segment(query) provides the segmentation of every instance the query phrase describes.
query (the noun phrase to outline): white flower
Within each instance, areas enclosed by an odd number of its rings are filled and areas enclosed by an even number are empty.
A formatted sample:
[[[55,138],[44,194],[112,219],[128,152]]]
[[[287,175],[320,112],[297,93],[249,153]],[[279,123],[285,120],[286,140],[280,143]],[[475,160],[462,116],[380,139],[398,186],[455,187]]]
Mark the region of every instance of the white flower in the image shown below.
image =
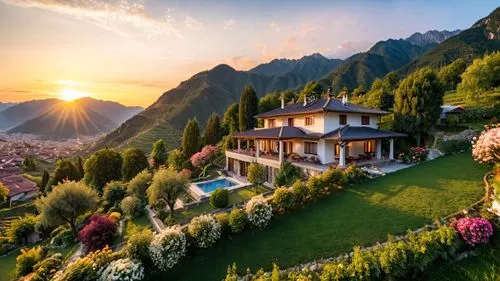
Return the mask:
[[[221,235],[221,226],[212,216],[208,215],[200,215],[200,216],[193,218],[191,222],[188,227],[188,232],[196,241],[197,246],[201,248],[208,248],[212,246],[219,239]]]
[[[138,281],[142,280],[144,277],[144,267],[140,261],[134,261],[128,258],[124,258],[126,259],[121,259],[111,262],[104,270],[100,275],[99,281],[113,281],[117,280]]]
[[[164,229],[161,233],[157,234],[149,246],[149,250],[150,256],[154,264],[161,270],[167,270],[171,268],[185,255],[186,251],[186,239],[185,235],[181,230],[179,226],[175,226]]]
[[[272,216],[272,207],[262,196],[258,196],[251,199],[246,205],[245,211],[246,211],[249,220],[255,227],[259,228],[263,228],[267,225],[270,220]]]

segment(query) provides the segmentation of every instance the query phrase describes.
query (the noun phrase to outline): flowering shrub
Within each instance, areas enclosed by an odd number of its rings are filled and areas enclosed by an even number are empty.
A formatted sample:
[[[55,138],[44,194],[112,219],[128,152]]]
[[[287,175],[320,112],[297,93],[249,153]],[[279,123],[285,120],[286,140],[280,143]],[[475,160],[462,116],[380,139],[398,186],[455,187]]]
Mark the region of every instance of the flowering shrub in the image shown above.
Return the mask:
[[[161,270],[165,271],[171,268],[185,255],[186,251],[186,239],[185,234],[181,231],[180,227],[174,227],[176,226],[167,228],[160,233],[155,236],[149,247],[150,256],[154,264]]]
[[[189,179],[192,177],[192,171],[186,168],[183,169],[178,173],[182,176]]]
[[[188,232],[190,236],[194,238],[198,247],[203,248],[208,248],[215,244],[216,241],[220,238],[221,234],[221,225],[215,220],[213,216],[207,215],[200,215],[200,216],[193,218],[188,226]]]
[[[110,281],[119,280],[138,281],[144,279],[144,267],[140,261],[134,261],[128,258],[119,259],[112,262],[104,269],[100,276],[99,281]]]
[[[405,163],[419,163],[425,160],[426,160],[428,154],[428,150],[423,147],[411,147],[407,153],[400,153],[397,158]]]
[[[263,228],[267,225],[270,220],[272,216],[272,208],[264,198],[260,196],[254,197],[246,204],[245,210],[248,216],[249,221],[257,228]]]
[[[33,275],[31,276],[30,281],[46,281],[51,280],[52,277],[61,266],[62,264],[62,255],[59,253],[57,253],[39,262],[33,267],[34,271]]]
[[[483,131],[478,138],[474,137],[472,144],[472,153],[475,160],[481,163],[490,163],[492,164],[500,162],[500,128],[498,124],[497,127],[492,128],[488,130]]]
[[[473,246],[479,244],[483,244],[488,242],[490,237],[493,235],[493,228],[490,222],[483,218],[462,218],[457,221],[454,221],[451,226],[455,228],[459,233],[461,237],[468,245]]]
[[[141,261],[144,266],[148,266],[151,265],[151,259],[149,253],[149,247],[152,241],[154,236],[151,230],[147,228],[139,231],[129,236],[125,249],[126,254],[129,258]]]
[[[67,266],[64,271],[56,273],[52,280],[55,281],[77,281],[98,280],[100,274],[105,267],[114,260],[118,259],[118,255],[114,253],[107,245],[104,249],[96,251],[91,253],[86,256],[79,258]]]
[[[87,252],[91,252],[103,248],[116,233],[117,231],[117,223],[107,215],[99,216],[93,216],[90,218],[90,222],[78,233],[78,239],[83,243],[84,247]]]
[[[218,153],[218,149],[216,146],[212,145],[205,145],[207,146],[203,147],[201,151],[196,153],[192,155],[190,159],[191,163],[194,167],[200,167],[204,165],[208,162]]]
[[[344,178],[344,182],[350,184],[358,183],[367,179],[369,177],[368,176],[367,172],[358,167],[354,165],[350,166],[344,170],[344,175],[343,173]]]

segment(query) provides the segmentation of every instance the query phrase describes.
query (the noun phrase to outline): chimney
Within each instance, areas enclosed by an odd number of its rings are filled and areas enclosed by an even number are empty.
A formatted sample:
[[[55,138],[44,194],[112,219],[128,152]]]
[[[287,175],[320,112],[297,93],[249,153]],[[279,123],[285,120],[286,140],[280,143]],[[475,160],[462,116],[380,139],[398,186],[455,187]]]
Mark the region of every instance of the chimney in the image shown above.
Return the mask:
[[[284,97],[281,97],[281,109],[284,109],[285,105],[285,101]]]
[[[307,106],[307,97],[305,93],[304,96],[304,100],[303,105],[304,107]]]
[[[332,87],[328,87],[327,93],[328,97],[328,98],[332,98],[333,96],[332,91]]]
[[[342,103],[344,106],[347,105],[348,101],[348,96],[345,92],[342,97]]]

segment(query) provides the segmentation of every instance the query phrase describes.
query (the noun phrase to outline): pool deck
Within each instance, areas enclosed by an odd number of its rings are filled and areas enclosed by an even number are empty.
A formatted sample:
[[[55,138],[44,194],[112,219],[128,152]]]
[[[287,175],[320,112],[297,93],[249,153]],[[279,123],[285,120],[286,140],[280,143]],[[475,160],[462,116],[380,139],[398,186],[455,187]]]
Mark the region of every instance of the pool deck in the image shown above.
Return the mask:
[[[196,185],[205,183],[219,180],[224,179],[231,182],[235,183],[235,185],[226,188],[229,192],[252,185],[247,182],[244,182],[232,177],[219,176],[219,177],[210,180],[192,183],[191,184],[188,189],[188,193],[196,200],[199,201],[209,197],[211,192],[206,192],[201,189]]]

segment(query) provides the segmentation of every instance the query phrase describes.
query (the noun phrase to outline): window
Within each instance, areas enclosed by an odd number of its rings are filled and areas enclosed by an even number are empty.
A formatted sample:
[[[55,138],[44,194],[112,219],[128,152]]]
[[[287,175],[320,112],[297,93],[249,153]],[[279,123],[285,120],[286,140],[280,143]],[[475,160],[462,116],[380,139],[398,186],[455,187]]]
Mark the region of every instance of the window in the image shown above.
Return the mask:
[[[370,117],[368,116],[361,116],[361,124],[364,125],[370,125]]]
[[[305,124],[306,126],[310,126],[314,125],[314,118],[312,117],[305,117]]]
[[[341,114],[339,116],[339,125],[347,125],[347,115]]]
[[[305,142],[304,145],[304,153],[306,154],[310,154],[317,155],[317,143],[311,142]]]
[[[275,126],[275,119],[268,119],[268,128],[274,128]]]
[[[288,118],[288,126],[293,127],[294,125],[294,118]]]
[[[335,155],[338,156],[340,155],[340,146],[337,142],[335,145]]]
[[[374,150],[374,145],[373,141],[365,141],[364,144],[364,152],[367,153],[372,153],[376,150]]]

